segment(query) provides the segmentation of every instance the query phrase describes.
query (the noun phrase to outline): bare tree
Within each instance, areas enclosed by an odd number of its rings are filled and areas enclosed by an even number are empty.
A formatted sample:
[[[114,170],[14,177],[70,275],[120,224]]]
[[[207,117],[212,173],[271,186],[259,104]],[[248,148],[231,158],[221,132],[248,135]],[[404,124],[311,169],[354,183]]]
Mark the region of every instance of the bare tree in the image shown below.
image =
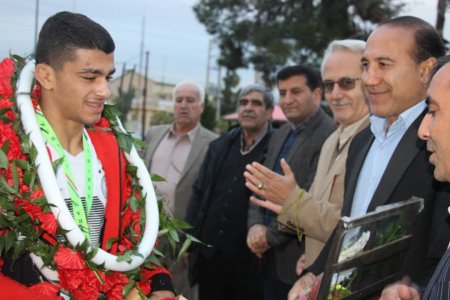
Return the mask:
[[[442,38],[443,36],[443,30],[445,22],[445,15],[447,7],[447,1],[449,0],[438,0],[437,11],[436,28]]]

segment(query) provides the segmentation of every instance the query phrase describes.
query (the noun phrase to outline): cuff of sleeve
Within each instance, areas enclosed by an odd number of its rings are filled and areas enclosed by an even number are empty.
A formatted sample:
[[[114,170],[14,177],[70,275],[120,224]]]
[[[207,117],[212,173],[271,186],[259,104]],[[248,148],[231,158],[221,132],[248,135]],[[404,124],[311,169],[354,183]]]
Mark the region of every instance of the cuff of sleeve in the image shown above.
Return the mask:
[[[282,209],[277,218],[279,225],[279,230],[288,232],[292,233],[296,233],[298,229],[296,225],[295,218],[295,214],[298,214],[297,208],[299,205],[299,203],[305,192],[305,190],[301,188],[297,185],[293,191],[289,195],[286,199],[283,204]]]
[[[164,290],[170,291],[174,293],[175,293],[175,291],[170,275],[165,273],[155,274],[151,279],[151,290],[152,292]]]

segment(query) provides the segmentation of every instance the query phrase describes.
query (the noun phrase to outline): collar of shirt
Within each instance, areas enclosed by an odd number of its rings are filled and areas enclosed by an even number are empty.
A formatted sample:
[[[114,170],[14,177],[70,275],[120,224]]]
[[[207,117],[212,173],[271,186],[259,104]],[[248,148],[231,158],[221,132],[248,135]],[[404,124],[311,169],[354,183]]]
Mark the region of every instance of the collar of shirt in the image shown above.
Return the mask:
[[[173,123],[169,132],[168,138],[173,138],[187,136],[188,139],[190,143],[193,143],[193,141],[200,127],[200,123],[198,123],[195,127],[185,134],[180,136],[177,136],[175,132],[175,123]]]
[[[309,122],[319,113],[320,107],[318,107],[318,109],[312,115],[307,118],[302,122],[300,124],[296,125],[291,122],[290,123],[293,131],[295,131],[298,135],[302,131],[307,127]]]
[[[372,115],[370,118],[371,126],[370,128],[376,139],[382,142],[389,138],[391,135],[400,131],[406,131],[408,128],[414,121],[423,111],[426,107],[425,99],[400,114],[398,119],[387,130],[387,122],[386,118],[376,116]]]
[[[362,123],[366,121],[369,117],[369,114],[366,114],[364,117],[352,124],[344,128],[343,129],[342,124],[339,128],[339,136],[338,151],[341,151],[342,149],[347,143],[355,134],[355,133]]]
[[[251,152],[258,144],[261,141],[268,131],[270,124],[268,121],[267,124],[264,126],[263,126],[261,130],[257,133],[253,142],[250,146],[246,148],[245,145],[244,138],[244,134],[242,130],[241,131],[241,135],[240,139],[241,147],[240,151],[242,155],[245,155]]]

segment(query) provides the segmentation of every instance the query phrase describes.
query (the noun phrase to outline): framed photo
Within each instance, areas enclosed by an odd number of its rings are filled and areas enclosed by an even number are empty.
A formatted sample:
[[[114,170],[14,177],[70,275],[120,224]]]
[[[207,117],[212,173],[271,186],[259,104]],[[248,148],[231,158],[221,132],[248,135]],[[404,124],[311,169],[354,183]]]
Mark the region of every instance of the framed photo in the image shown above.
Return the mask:
[[[387,285],[402,278],[400,272],[405,255],[412,241],[412,234],[416,217],[423,208],[423,199],[413,197],[410,199],[402,202],[381,206],[375,211],[359,217],[342,217],[337,226],[335,238],[332,244],[330,254],[327,260],[325,271],[322,278],[316,299],[361,299],[380,291]]]

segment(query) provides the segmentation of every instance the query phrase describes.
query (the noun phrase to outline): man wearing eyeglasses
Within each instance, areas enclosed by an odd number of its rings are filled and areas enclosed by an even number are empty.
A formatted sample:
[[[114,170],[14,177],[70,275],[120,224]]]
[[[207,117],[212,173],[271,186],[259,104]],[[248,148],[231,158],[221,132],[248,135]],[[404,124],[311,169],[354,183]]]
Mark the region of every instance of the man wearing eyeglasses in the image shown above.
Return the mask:
[[[298,170],[292,171],[288,164],[283,162],[284,176],[275,173],[261,165],[256,163],[247,166],[246,178],[248,187],[255,193],[267,201],[263,201],[255,197],[250,198],[254,203],[278,213],[278,222],[287,226],[288,231],[301,231],[305,236],[305,257],[297,265],[297,273],[300,274],[303,268],[303,262],[308,266],[314,261],[326,242],[340,217],[344,193],[345,164],[350,143],[354,136],[369,125],[369,117],[368,100],[362,88],[360,62],[365,46],[365,42],[358,40],[337,40],[330,43],[325,53],[321,69],[326,99],[340,127],[327,139],[322,148],[314,181],[309,191],[297,185],[294,175]],[[256,187],[256,182],[265,182],[265,187],[262,191]]]
[[[311,185],[315,175],[322,145],[335,128],[333,120],[322,111],[319,106],[322,94],[320,77],[311,69],[305,66],[298,65],[285,67],[277,73],[277,83],[280,95],[280,105],[289,122],[275,132],[271,139],[265,166],[276,173],[282,173],[280,162],[283,158],[296,170],[294,182],[308,189]],[[275,214],[251,203],[249,213],[247,243],[251,251],[257,256],[262,258],[262,267],[264,294],[264,300],[272,300],[286,299],[290,288],[297,278],[295,263],[304,251],[304,243],[294,235],[279,231]],[[257,191],[265,191],[265,186],[270,187],[269,181],[258,181],[253,183]]]

